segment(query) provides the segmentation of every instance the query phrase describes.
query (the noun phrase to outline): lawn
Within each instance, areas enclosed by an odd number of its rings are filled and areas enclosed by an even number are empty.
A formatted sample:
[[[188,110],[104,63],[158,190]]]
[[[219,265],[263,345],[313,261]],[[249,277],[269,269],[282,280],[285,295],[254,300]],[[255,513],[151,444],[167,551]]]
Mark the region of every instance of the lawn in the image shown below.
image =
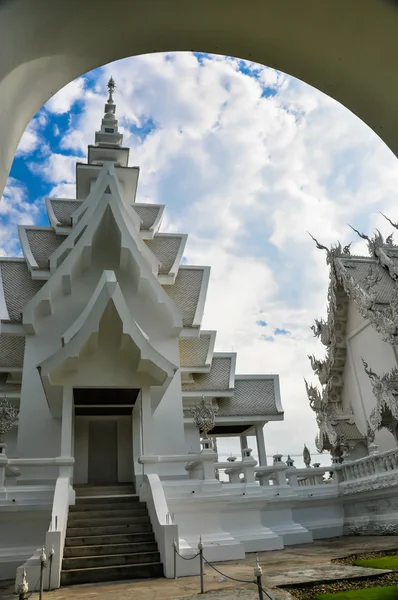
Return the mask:
[[[316,600],[397,600],[398,596],[398,586],[390,586],[386,587],[380,587],[370,588],[334,593],[321,594],[316,596]]]
[[[391,556],[386,556],[378,558],[374,558],[357,560],[352,563],[357,566],[379,569],[398,570],[398,555],[393,555]]]

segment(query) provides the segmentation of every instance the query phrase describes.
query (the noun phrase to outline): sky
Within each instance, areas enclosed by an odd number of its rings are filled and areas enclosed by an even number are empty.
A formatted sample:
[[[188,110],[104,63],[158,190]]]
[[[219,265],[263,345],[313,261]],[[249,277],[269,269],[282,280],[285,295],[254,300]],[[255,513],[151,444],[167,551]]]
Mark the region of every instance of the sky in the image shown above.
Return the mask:
[[[308,231],[324,245],[353,242],[352,253],[368,254],[364,243],[348,228],[348,223],[369,234],[377,227],[386,235],[392,229],[380,215],[380,211],[397,221],[398,162],[393,154],[371,129],[339,103],[297,79],[267,67],[234,58],[192,53],[170,53],[132,57],[101,67],[73,81],[51,98],[32,119],[21,139],[0,206],[0,254],[19,255],[17,224],[48,225],[44,197],[75,197],[75,163],[86,159],[87,145],[94,142],[94,133],[100,126],[106,94],[106,83],[111,74],[116,82],[117,114],[125,145],[130,146],[130,166],[140,166],[137,201],[166,204],[166,214],[160,231],[189,233],[184,262],[211,266],[211,276],[202,328],[218,330],[216,351],[237,351],[237,373],[279,373],[285,422],[269,422],[264,429],[267,454],[290,453],[300,467],[304,442],[312,450],[313,462],[330,463],[328,455],[317,455],[314,444],[316,424],[306,396],[303,378],[316,383],[307,355],[324,356],[324,349],[310,329],[315,317],[325,317],[328,276],[324,253],[316,249]],[[238,441],[220,444],[221,453],[238,452]]]

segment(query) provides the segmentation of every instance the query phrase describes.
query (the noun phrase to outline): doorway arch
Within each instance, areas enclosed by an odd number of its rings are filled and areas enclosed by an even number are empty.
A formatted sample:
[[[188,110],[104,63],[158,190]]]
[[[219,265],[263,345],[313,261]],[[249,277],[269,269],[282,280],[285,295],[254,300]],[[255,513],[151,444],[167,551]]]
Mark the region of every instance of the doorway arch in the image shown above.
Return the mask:
[[[0,190],[3,189],[20,137],[35,112],[62,87],[80,75],[106,63],[129,56],[152,52],[193,50],[239,57],[272,67],[294,76],[317,88],[342,103],[372,128],[394,152],[398,155],[398,45],[395,38],[398,25],[398,9],[388,0],[325,0],[315,3],[311,0],[276,2],[272,0],[207,0],[197,3],[180,0],[56,0],[3,0],[0,4],[0,36],[4,50],[0,58]]]

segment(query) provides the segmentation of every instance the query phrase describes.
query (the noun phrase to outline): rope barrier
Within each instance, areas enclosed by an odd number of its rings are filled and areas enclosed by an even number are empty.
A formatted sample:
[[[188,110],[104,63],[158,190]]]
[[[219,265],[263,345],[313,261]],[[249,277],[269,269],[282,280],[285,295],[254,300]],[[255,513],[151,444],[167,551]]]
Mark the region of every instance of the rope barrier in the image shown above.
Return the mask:
[[[201,554],[199,552],[193,556],[189,557],[185,557],[179,554],[175,547],[175,552],[181,559],[186,560],[192,560]]]
[[[204,592],[203,577],[204,573],[203,569],[203,565],[206,564],[223,577],[232,581],[244,584],[254,584],[258,591],[260,600],[263,600],[263,594],[270,600],[274,600],[262,586],[261,575],[262,571],[257,558],[257,566],[255,569],[255,578],[250,580],[239,579],[228,575],[222,572],[204,557],[203,552],[203,545],[200,537],[199,546],[199,552],[190,557],[185,557],[180,554],[177,549],[177,545],[175,541],[173,542],[174,556],[174,576],[176,579],[176,556],[178,556],[184,560],[192,560],[200,556],[200,568],[201,590],[202,595]]]
[[[225,574],[220,571],[214,566],[203,556],[203,559],[206,563],[207,564],[221,575],[227,578],[240,583],[252,584],[257,582],[253,579],[248,581],[249,580],[241,580]]]

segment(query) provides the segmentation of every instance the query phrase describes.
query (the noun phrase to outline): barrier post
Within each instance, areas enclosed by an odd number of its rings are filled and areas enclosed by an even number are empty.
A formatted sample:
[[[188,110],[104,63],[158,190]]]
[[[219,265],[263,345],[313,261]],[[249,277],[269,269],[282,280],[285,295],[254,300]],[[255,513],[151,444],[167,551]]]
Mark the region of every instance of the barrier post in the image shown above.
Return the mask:
[[[39,600],[42,600],[43,596],[44,575],[44,569],[46,565],[46,561],[47,559],[44,546],[43,545],[40,560],[40,581],[39,596]]]
[[[258,588],[259,600],[263,600],[264,596],[263,597],[262,580],[262,569],[259,563],[259,560],[257,555],[256,560],[256,564],[254,568],[254,575],[256,579],[257,586]]]
[[[49,555],[49,576],[48,591],[52,590],[51,589],[52,573],[52,565],[54,553],[55,553],[54,546],[52,545]]]
[[[172,544],[174,551],[174,579],[177,579],[177,543],[174,537],[173,542],[173,544]]]
[[[202,538],[200,535],[200,539],[198,545],[199,555],[200,561],[200,586],[201,590],[200,593],[204,595],[204,578],[203,551],[203,547]]]
[[[28,593],[29,589],[28,583],[26,579],[26,572],[24,568],[21,582],[18,584],[18,588],[19,600],[25,600],[25,595]]]

